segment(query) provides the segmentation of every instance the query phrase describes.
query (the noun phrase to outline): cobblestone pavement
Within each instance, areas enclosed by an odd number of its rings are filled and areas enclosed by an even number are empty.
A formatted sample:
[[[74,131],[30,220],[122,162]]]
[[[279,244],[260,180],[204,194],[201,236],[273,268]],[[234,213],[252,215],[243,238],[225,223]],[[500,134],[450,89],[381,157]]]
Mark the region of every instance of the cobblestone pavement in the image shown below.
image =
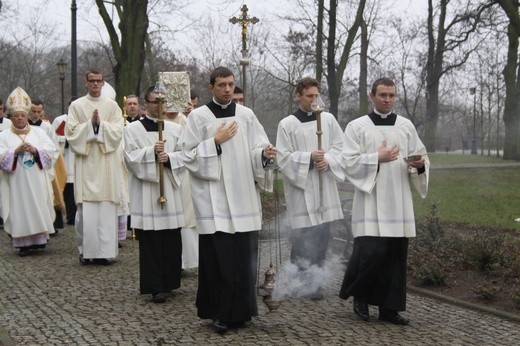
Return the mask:
[[[138,289],[138,244],[127,240],[113,266],[80,266],[72,228],[68,227],[53,238],[47,248],[24,258],[19,257],[4,233],[0,237],[0,344],[29,345],[200,345],[208,344],[223,345],[345,345],[509,345],[520,344],[520,324],[412,294],[408,294],[408,307],[404,315],[412,320],[409,326],[397,326],[377,321],[377,311],[371,310],[373,322],[368,323],[358,320],[352,311],[352,300],[342,301],[337,296],[344,268],[323,282],[326,299],[319,301],[292,298],[283,301],[279,309],[270,313],[259,297],[259,315],[243,329],[233,330],[222,336],[213,332],[208,321],[198,319],[194,305],[197,285],[197,271],[188,271],[182,281],[182,287],[164,304],[149,303],[150,296],[140,296]],[[268,263],[269,245],[261,243],[263,267]],[[287,244],[282,242],[284,258],[287,254]],[[264,273],[266,268],[260,268],[260,274]]]

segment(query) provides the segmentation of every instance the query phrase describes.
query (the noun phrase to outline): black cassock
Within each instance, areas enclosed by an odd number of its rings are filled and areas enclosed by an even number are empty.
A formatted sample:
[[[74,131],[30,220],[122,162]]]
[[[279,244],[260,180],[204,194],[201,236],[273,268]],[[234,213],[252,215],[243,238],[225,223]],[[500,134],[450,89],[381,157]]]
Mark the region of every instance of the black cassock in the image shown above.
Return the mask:
[[[402,311],[406,310],[406,268],[408,244],[408,238],[361,236],[354,239],[353,253],[350,258],[340,291],[339,298],[346,299],[352,296],[367,304],[380,306],[391,310]]]
[[[258,315],[255,286],[257,277],[258,253],[258,231],[240,232],[232,234],[221,232],[210,234],[199,235],[199,266],[198,287],[196,303],[199,318],[217,320],[227,323],[245,322]]]

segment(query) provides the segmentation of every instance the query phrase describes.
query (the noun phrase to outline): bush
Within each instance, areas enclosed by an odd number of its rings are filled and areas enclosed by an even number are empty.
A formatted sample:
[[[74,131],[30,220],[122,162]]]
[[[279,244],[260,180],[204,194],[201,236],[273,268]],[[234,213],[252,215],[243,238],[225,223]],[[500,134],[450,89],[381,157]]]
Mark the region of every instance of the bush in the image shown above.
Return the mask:
[[[504,253],[505,237],[506,236],[503,232],[475,231],[466,241],[463,247],[463,253],[464,261],[476,270],[483,272],[490,272],[501,268],[508,262],[506,254]]]
[[[497,294],[501,291],[501,287],[495,283],[484,283],[479,285],[478,285],[473,288],[473,292],[477,294],[480,298],[487,302],[490,302],[494,300]]]
[[[417,235],[410,248],[409,266],[412,277],[421,285],[446,285],[449,269],[453,262],[456,258],[454,249],[458,246],[456,241],[449,241],[445,238],[446,233],[436,214],[437,208],[437,204],[434,203],[431,208],[429,216],[422,221],[417,223]],[[446,245],[451,244],[451,246]]]

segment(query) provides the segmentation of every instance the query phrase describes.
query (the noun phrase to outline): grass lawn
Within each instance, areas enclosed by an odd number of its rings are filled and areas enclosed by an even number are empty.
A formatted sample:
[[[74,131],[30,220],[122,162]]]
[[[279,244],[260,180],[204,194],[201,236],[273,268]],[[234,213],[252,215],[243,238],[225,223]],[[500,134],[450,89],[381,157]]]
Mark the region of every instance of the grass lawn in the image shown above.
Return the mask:
[[[418,220],[429,214],[433,203],[437,204],[437,215],[441,221],[461,223],[472,226],[513,229],[520,230],[520,223],[513,220],[520,217],[520,166],[511,168],[490,168],[480,169],[476,168],[456,170],[430,170],[429,192],[426,199],[422,199],[414,193],[414,199],[415,213]],[[430,156],[432,164],[475,163],[509,162],[501,159],[484,157],[477,155],[434,154]]]

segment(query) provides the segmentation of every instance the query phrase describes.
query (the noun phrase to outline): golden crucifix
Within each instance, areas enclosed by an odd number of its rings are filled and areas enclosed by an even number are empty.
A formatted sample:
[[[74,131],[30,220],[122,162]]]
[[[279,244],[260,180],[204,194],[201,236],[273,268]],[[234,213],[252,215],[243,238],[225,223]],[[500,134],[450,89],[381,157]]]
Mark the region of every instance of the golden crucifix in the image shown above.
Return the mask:
[[[245,105],[246,93],[246,67],[249,63],[247,47],[247,42],[246,44],[247,36],[247,28],[249,24],[255,24],[259,22],[259,19],[256,17],[249,17],[248,12],[248,7],[244,4],[241,9],[242,13],[241,17],[233,17],[228,20],[233,24],[240,24],[242,27],[241,36],[242,34],[242,59],[240,60],[240,64],[242,67],[242,87],[244,94],[244,103]]]

